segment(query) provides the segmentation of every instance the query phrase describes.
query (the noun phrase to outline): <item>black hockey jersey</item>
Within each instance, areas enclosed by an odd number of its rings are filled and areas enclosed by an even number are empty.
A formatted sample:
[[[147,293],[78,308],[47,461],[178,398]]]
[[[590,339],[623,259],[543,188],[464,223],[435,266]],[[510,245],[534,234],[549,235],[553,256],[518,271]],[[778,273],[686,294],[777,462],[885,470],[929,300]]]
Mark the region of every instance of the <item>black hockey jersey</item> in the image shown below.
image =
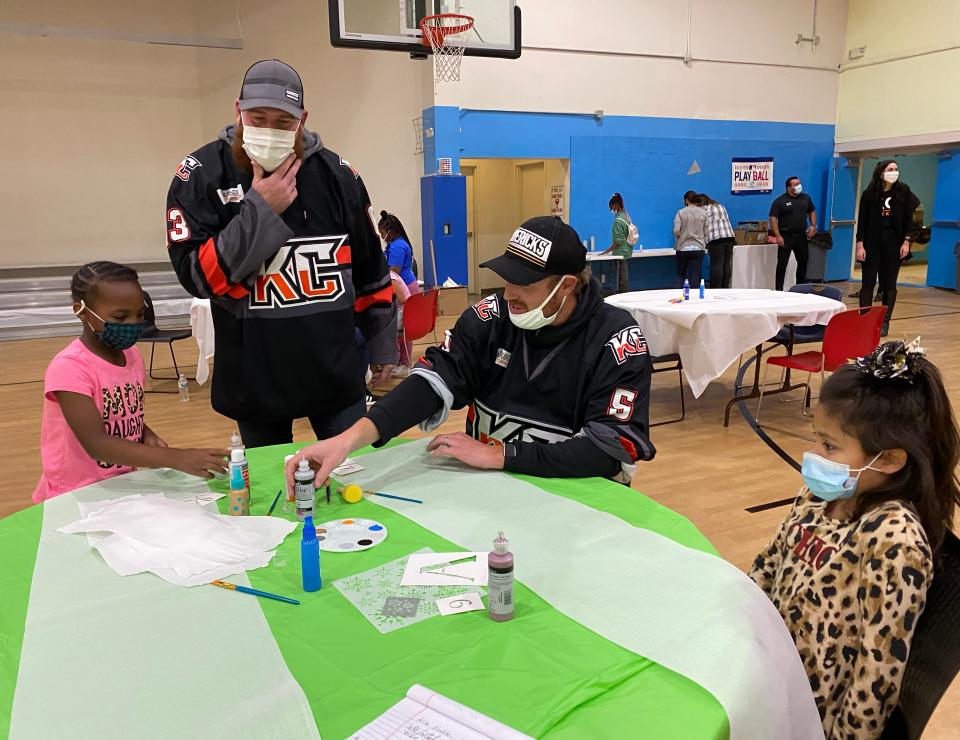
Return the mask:
[[[637,460],[651,460],[656,453],[648,434],[648,424],[651,365],[643,333],[627,312],[602,302],[598,281],[590,280],[569,320],[559,327],[550,327],[534,332],[519,329],[510,322],[507,303],[499,295],[491,295],[467,310],[457,321],[444,349],[430,347],[411,372],[409,379],[370,410],[370,419],[388,436],[398,431],[392,421],[402,424],[411,418],[396,407],[392,395],[402,399],[404,386],[426,381],[441,401],[419,415],[433,414],[420,426],[428,432],[444,421],[449,410],[468,407],[466,433],[483,442],[494,440],[511,443],[504,469],[533,475],[563,477],[606,475],[627,483]]]
[[[364,376],[355,339],[355,327],[359,327],[367,341],[371,362],[386,364],[396,361],[395,331],[396,310],[387,266],[377,237],[369,197],[357,172],[338,155],[324,148],[316,134],[304,131],[304,158],[297,176],[297,199],[278,217],[251,185],[253,175],[236,167],[230,146],[235,127],[230,126],[215,140],[182,160],[169,188],[166,213],[169,256],[183,286],[194,296],[211,299],[216,351],[212,391],[213,409],[236,420],[273,421],[334,413],[358,401],[364,395]]]

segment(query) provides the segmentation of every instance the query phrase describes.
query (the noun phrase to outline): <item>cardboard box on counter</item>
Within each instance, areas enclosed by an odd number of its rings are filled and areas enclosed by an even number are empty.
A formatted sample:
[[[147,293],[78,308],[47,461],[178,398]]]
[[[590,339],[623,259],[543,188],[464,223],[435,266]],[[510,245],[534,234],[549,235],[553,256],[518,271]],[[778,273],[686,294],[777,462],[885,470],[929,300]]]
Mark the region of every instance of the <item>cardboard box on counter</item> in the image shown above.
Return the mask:
[[[445,316],[459,316],[468,308],[468,295],[466,286],[458,286],[460,287],[442,288],[439,289],[438,303],[438,315]]]

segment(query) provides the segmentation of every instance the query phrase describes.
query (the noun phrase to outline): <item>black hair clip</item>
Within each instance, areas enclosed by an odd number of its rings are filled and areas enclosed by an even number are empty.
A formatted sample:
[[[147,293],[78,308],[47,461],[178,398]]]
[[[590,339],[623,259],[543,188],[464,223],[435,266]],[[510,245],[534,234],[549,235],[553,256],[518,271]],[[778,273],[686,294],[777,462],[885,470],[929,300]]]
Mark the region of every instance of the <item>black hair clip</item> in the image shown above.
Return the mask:
[[[857,359],[855,364],[860,371],[879,379],[900,379],[912,382],[914,378],[920,371],[920,361],[925,355],[925,349],[920,346],[920,338],[918,337],[908,344],[901,341],[888,342],[881,345],[869,355]]]

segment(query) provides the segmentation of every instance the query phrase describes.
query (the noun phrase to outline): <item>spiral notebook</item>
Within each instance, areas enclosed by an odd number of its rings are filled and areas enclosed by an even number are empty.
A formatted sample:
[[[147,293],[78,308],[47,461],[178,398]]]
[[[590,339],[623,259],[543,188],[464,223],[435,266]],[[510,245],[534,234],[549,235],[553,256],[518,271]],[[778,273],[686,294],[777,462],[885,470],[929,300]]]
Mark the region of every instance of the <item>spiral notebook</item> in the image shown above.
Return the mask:
[[[379,717],[350,736],[351,740],[428,740],[439,737],[452,740],[534,740],[529,736],[519,732],[485,715],[415,683],[404,698]]]

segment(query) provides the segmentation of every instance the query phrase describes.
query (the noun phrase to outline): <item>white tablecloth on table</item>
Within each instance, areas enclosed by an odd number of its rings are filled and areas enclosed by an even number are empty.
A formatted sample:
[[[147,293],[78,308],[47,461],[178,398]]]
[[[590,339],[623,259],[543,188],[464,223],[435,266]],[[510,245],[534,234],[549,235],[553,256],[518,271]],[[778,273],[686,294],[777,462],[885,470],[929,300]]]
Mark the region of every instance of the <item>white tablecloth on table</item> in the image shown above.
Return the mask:
[[[758,288],[775,289],[775,282],[778,247],[774,244],[739,244],[734,247],[733,254],[733,263],[731,283],[731,288]],[[785,275],[784,289],[787,290],[796,284],[796,274],[797,266],[795,257],[791,251]]]
[[[645,334],[651,356],[679,353],[691,389],[696,397],[700,396],[710,382],[718,377],[741,355],[774,336],[785,323],[803,326],[826,324],[832,316],[847,309],[843,303],[817,295],[750,289],[707,290],[705,300],[698,300],[696,291],[691,291],[691,301],[680,303],[669,302],[681,295],[677,289],[625,293],[608,297],[606,302],[629,311]]]
[[[190,308],[190,322],[193,335],[198,345],[199,353],[196,374],[196,381],[200,384],[205,383],[209,376],[209,360],[214,357],[215,347],[215,338],[210,301],[206,299],[193,298]]]

